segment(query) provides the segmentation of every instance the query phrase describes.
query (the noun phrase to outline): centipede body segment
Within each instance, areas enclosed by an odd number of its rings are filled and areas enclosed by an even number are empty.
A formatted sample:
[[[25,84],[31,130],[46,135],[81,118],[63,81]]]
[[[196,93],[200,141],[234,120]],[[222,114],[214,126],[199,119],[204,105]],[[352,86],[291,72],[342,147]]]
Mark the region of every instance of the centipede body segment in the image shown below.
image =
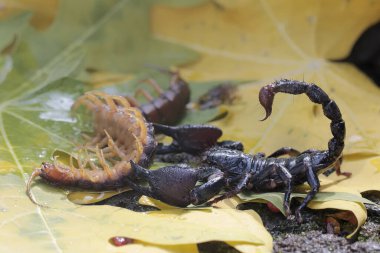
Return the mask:
[[[179,73],[175,72],[167,71],[168,73],[172,75],[170,82],[169,88],[166,90],[162,90],[160,86],[152,79],[143,80],[144,82],[150,84],[159,96],[155,98],[153,96],[143,89],[139,88],[136,92],[135,96],[140,95],[144,96],[149,102],[144,104],[139,105],[136,99],[132,97],[127,98],[131,104],[138,107],[142,112],[146,119],[150,122],[168,125],[173,125],[177,123],[181,119],[184,114],[186,109],[186,105],[190,100],[190,89],[186,81],[180,77]]]

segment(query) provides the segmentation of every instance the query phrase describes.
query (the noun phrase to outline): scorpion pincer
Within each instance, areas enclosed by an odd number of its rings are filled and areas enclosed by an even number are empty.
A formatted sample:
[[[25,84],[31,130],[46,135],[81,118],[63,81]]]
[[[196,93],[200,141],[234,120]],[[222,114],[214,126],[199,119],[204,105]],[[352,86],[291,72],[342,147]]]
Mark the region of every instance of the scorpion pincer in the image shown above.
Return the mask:
[[[335,169],[338,175],[350,176],[350,173],[340,173],[340,163],[344,146],[345,130],[345,124],[337,104],[317,85],[299,81],[283,79],[272,83],[262,88],[259,93],[259,100],[266,112],[265,121],[271,114],[275,93],[306,94],[312,102],[322,105],[324,115],[331,121],[330,126],[333,137],[328,141],[328,150],[320,150],[310,149],[302,152],[290,147],[281,148],[267,157],[262,153],[253,155],[242,153],[241,148],[227,147],[220,145],[208,146],[202,151],[203,162],[198,169],[187,165],[176,165],[164,167],[154,171],[150,171],[131,161],[133,172],[138,175],[140,180],[147,182],[149,186],[144,186],[127,178],[128,183],[134,190],[172,205],[183,207],[190,205],[211,204],[226,198],[232,197],[243,190],[260,191],[272,191],[282,189],[284,193],[284,206],[287,216],[291,214],[290,205],[290,197],[293,186],[307,182],[311,188],[306,197],[296,210],[295,214],[298,221],[302,222],[301,212],[319,191],[320,183],[317,175],[329,169]],[[165,129],[167,134],[175,136],[179,129]],[[215,198],[223,189],[225,193]],[[166,150],[170,152],[175,152],[174,148]],[[193,138],[202,138],[201,134]],[[186,131],[191,132],[191,125]],[[283,155],[289,155],[289,157],[279,157]]]

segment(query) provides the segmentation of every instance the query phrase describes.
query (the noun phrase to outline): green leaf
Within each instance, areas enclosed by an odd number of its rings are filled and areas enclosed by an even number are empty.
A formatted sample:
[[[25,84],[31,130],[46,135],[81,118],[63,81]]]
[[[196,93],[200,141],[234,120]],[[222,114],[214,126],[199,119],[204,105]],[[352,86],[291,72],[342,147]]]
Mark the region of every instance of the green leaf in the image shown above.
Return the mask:
[[[145,1],[115,0],[103,1],[99,0],[78,2],[73,0],[61,1],[58,15],[54,23],[44,33],[30,32],[27,38],[30,43],[31,50],[41,63],[49,61],[50,56],[68,53],[80,47],[84,47],[86,52],[84,63],[84,68],[116,72],[124,72],[141,70],[147,64],[151,64],[166,67],[173,65],[182,64],[196,59],[198,55],[191,50],[156,39],[150,33],[149,9],[154,1]]]

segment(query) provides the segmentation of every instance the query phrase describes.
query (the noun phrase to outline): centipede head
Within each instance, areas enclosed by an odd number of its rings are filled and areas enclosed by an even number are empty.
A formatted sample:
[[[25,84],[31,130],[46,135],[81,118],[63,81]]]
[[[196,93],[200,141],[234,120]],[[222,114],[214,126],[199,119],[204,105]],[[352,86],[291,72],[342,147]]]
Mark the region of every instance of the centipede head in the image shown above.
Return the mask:
[[[71,179],[71,173],[67,173],[66,168],[59,167],[51,163],[46,162],[42,162],[41,167],[35,169],[28,180],[27,184],[26,193],[30,200],[35,204],[41,207],[48,207],[43,205],[42,205],[37,202],[31,192],[31,187],[33,182],[35,178],[39,176],[49,182],[53,184],[61,184],[61,183]]]

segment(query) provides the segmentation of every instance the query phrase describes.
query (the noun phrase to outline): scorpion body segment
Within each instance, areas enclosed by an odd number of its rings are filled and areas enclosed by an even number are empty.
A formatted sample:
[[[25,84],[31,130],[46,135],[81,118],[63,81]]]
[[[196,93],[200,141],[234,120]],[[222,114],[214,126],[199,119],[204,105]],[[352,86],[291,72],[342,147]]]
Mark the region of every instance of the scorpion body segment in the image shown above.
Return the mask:
[[[114,189],[120,187],[125,186],[125,179],[131,172],[131,160],[143,166],[149,166],[156,147],[156,142],[154,138],[154,130],[152,125],[146,121],[139,109],[132,107],[125,98],[117,96],[113,96],[97,91],[87,93],[79,98],[73,106],[73,110],[82,105],[89,110],[92,114],[94,122],[94,136],[89,138],[88,142],[77,150],[78,155],[77,159],[70,155],[70,164],[65,164],[61,162],[55,156],[53,163],[44,162],[40,168],[35,169],[30,178],[27,187],[28,196],[35,202],[31,196],[30,189],[33,178],[39,176],[52,184],[60,186],[77,187],[84,189]]]
[[[327,150],[316,150],[310,149],[302,152],[290,147],[281,148],[267,158],[262,152],[254,155],[246,154],[238,149],[232,149],[216,145],[206,150],[202,154],[203,160],[206,167],[200,167],[198,173],[191,173],[187,170],[179,170],[172,166],[159,169],[165,171],[159,177],[172,178],[178,178],[182,176],[182,182],[191,182],[192,187],[182,183],[176,185],[175,189],[183,195],[186,191],[188,196],[179,206],[185,206],[191,204],[214,203],[223,199],[231,197],[243,190],[262,191],[284,190],[284,207],[287,215],[291,214],[290,207],[290,196],[293,186],[306,182],[310,185],[311,189],[295,213],[298,221],[302,221],[301,212],[317,193],[320,187],[318,174],[330,168],[336,168],[338,174],[349,176],[349,173],[340,173],[340,161],[344,145],[345,131],[345,124],[338,106],[323,90],[314,84],[309,84],[304,82],[288,80],[280,80],[263,87],[259,94],[259,99],[266,112],[264,120],[271,115],[273,101],[276,93],[282,92],[296,95],[305,93],[312,102],[322,105],[324,115],[331,120],[330,126],[333,137],[329,141]],[[161,180],[148,180],[150,187],[144,188],[145,192],[149,192],[150,196],[174,204],[171,200],[173,193],[166,193],[160,190],[158,195],[155,189],[164,187],[159,183]],[[139,185],[133,183],[132,188],[138,191],[142,189]],[[213,199],[223,188],[225,193]],[[196,187],[196,181],[203,181],[202,185]],[[213,170],[210,175],[207,166],[210,166]],[[191,131],[190,125],[186,131]],[[145,168],[139,167],[140,172]],[[290,155],[286,158],[281,155]],[[208,176],[199,177],[200,174]],[[176,183],[172,182],[171,187]]]

